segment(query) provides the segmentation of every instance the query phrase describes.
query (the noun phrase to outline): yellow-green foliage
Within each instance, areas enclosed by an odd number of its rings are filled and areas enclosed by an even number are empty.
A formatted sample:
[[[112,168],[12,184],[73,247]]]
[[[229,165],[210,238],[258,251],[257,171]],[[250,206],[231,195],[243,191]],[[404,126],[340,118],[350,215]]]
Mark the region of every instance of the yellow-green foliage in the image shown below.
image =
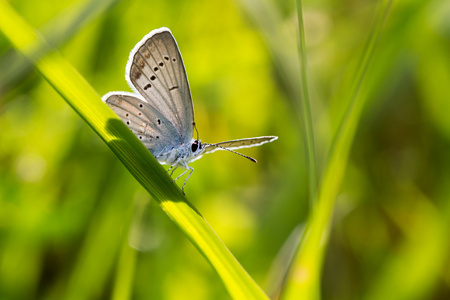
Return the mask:
[[[449,186],[450,93],[449,18],[450,7],[447,0],[316,2],[255,0],[231,1],[115,1],[0,1],[0,299],[248,299],[280,296],[288,299],[445,299],[450,297],[448,226],[450,217]],[[185,63],[194,101],[196,121],[202,141],[209,142],[263,135],[279,135],[277,142],[244,151],[260,161],[256,165],[224,151],[203,157],[192,165],[196,169],[186,187],[187,201],[154,158],[99,99],[105,92],[130,90],[123,77],[129,52],[146,33],[163,26],[169,27],[177,40]],[[305,32],[299,47],[298,30]],[[297,23],[298,13],[303,16],[303,22]]]

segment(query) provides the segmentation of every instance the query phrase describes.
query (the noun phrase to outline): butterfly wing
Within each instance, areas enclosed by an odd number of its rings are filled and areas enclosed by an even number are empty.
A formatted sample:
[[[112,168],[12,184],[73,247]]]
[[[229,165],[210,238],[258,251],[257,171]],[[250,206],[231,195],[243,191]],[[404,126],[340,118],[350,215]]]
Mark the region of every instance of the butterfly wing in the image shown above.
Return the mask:
[[[103,97],[103,101],[108,105],[144,144],[155,157],[162,153],[166,152],[173,149],[174,145],[172,137],[179,134],[171,122],[163,114],[137,95],[123,92],[113,92],[107,94]]]
[[[194,127],[194,116],[193,105],[189,86],[182,58],[176,42],[173,36],[168,28],[160,28],[151,32],[142,39],[134,48],[131,52],[126,68],[126,78],[132,88],[140,94],[154,110],[158,111],[173,125],[176,130],[177,134],[174,138],[173,143],[177,145],[189,143],[192,139]]]
[[[247,138],[241,139],[228,141],[212,144],[205,144],[205,149],[203,153],[204,154],[210,153],[214,152],[218,150],[225,150],[219,147],[226,148],[230,150],[234,150],[244,148],[259,146],[266,143],[271,142],[279,138],[276,136],[264,136],[262,137]],[[216,145],[221,147],[214,146]]]

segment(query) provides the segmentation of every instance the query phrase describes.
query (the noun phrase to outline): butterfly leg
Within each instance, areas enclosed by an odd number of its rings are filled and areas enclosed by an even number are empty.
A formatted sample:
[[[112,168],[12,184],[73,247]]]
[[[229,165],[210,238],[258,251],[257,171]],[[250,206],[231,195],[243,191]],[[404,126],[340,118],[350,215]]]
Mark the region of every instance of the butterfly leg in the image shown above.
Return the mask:
[[[189,179],[192,174],[194,170],[194,168],[188,166],[188,170],[190,170],[190,172],[186,178],[182,187],[182,192],[185,196],[184,189],[184,188],[188,179]]]
[[[185,174],[190,170],[188,169],[182,173],[172,181],[174,182],[179,179],[179,178]]]
[[[172,171],[170,175],[171,178],[174,172],[178,167],[177,165]]]
[[[172,176],[173,172],[177,169],[177,163],[173,164],[166,172],[167,173],[171,170],[173,171],[172,172],[170,176]],[[173,167],[175,169],[172,170],[172,169]]]
[[[185,166],[186,170],[172,181],[174,182],[178,179],[185,174],[190,171],[190,172],[186,178],[184,182],[182,187],[182,191],[183,195],[185,195],[184,191],[184,187],[185,187],[187,181],[191,175],[194,170],[195,169],[187,165],[187,163],[184,163],[184,168]]]
[[[158,158],[164,154],[166,154],[165,150],[166,148],[166,146],[164,146],[164,148],[160,151],[158,155],[155,156],[155,158]]]
[[[166,171],[166,173],[170,171],[173,167],[173,169],[171,173],[170,176],[171,178],[174,172],[178,167],[178,164],[181,159],[181,158],[177,160],[176,160],[174,164],[172,164],[170,168]],[[179,177],[182,175],[178,176],[174,181],[173,179],[173,182],[177,181],[175,180],[178,179],[178,177]]]

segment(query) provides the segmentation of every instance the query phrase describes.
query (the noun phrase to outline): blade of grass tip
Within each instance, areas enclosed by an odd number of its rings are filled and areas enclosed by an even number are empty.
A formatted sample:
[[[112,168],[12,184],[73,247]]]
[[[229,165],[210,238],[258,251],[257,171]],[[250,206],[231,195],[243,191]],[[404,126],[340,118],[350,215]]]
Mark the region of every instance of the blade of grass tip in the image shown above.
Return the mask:
[[[302,123],[304,140],[306,151],[306,158],[309,177],[308,181],[309,183],[309,200],[311,209],[313,208],[316,191],[317,181],[317,168],[315,148],[314,135],[311,113],[310,99],[308,90],[307,69],[307,58],[305,36],[303,17],[301,0],[297,0],[298,33],[298,50],[300,66],[301,91],[302,95],[299,99],[302,113]]]
[[[338,130],[331,149],[330,156],[317,197],[316,206],[309,219],[306,231],[300,245],[286,284],[283,299],[317,299],[320,295],[319,289],[321,269],[323,262],[323,257],[327,241],[333,207],[344,175],[350,149],[365,102],[367,98],[360,94],[362,84],[384,24],[389,12],[392,1],[388,0],[386,4],[382,3],[378,19],[374,25],[360,61],[354,85],[350,93],[350,101]]]
[[[239,299],[267,299],[266,295],[247,273],[232,255],[198,211],[190,204],[162,167],[144,146],[107,106],[102,103],[98,94],[75,69],[47,44],[43,38],[19,16],[6,1],[0,0],[0,29],[10,41],[26,58],[32,62],[41,74],[67,102],[89,125],[109,147],[138,181],[152,196],[166,213],[215,269],[232,297]],[[40,57],[39,53],[47,53],[44,57]]]

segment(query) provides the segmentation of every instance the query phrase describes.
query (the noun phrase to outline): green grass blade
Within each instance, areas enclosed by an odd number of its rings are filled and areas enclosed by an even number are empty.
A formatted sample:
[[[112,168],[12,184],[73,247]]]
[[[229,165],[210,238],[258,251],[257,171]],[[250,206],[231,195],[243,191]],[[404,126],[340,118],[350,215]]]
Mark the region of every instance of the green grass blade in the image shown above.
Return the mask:
[[[310,96],[309,98],[307,75],[307,60],[304,25],[301,0],[297,0],[298,34],[298,47],[300,66],[301,88],[302,96],[300,99],[300,103],[302,116],[301,121],[302,119],[304,141],[306,149],[306,159],[308,171],[309,191],[310,207],[312,208],[314,204],[314,200],[316,192],[317,180],[317,169],[316,154],[314,138],[314,134],[311,113]]]
[[[212,265],[219,275],[232,297],[242,299],[267,299],[267,296],[239,264],[201,215],[187,200],[162,167],[143,145],[106,105],[102,103],[98,94],[74,68],[57,52],[50,48],[41,36],[34,31],[12,8],[6,1],[0,0],[0,29],[13,45],[20,52],[31,61],[42,75],[60,94],[75,111],[81,116],[110,148],[130,172],[151,195],[173,221]],[[42,58],[39,53],[47,53]]]
[[[360,91],[382,28],[391,6],[391,0],[383,4],[379,18],[375,23],[359,64],[353,87],[349,94],[349,104],[337,131],[317,197],[316,206],[309,219],[306,231],[297,253],[285,290],[284,299],[316,299],[320,297],[319,291],[320,277],[324,252],[327,242],[329,228],[331,221],[333,208],[344,176],[350,149],[363,109],[367,96]]]
[[[114,300],[119,300],[132,299],[132,287],[133,277],[135,272],[137,257],[137,250],[129,246],[128,239],[129,238],[125,237],[123,243],[118,264],[118,269],[117,269],[114,287],[111,298]]]

